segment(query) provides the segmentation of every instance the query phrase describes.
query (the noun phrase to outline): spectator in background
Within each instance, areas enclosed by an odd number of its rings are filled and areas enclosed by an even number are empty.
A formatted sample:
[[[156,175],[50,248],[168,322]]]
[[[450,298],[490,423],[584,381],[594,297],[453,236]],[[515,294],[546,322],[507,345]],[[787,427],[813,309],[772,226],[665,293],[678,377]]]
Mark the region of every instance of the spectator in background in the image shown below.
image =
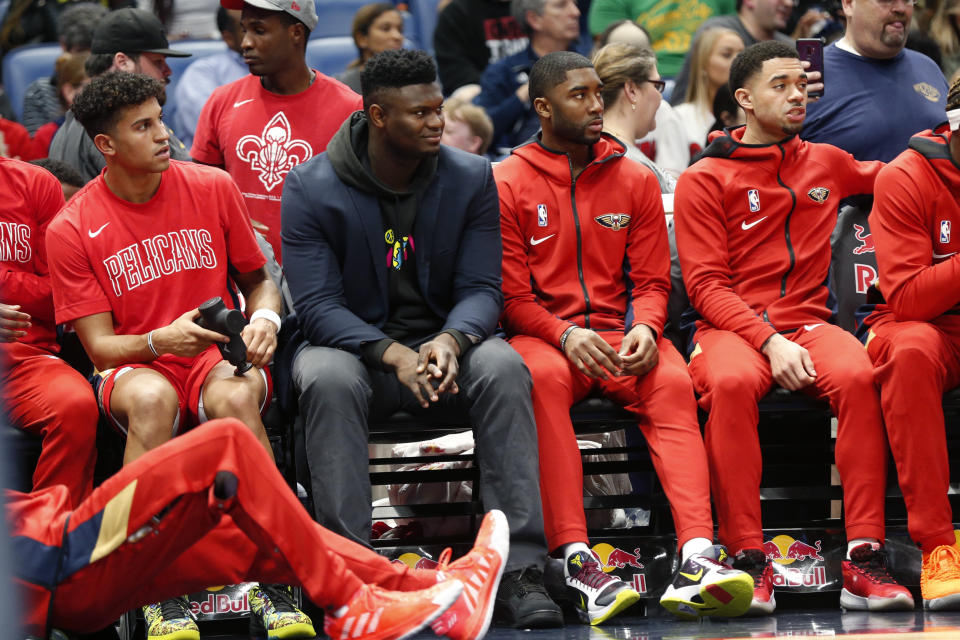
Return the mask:
[[[685,102],[676,106],[676,111],[683,122],[691,158],[706,146],[706,137],[715,121],[712,106],[718,90],[728,82],[731,64],[736,55],[744,49],[744,43],[735,31],[721,27],[714,27],[702,32],[691,52],[691,81],[687,88]]]
[[[729,88],[729,84],[725,84],[719,88],[713,102],[712,112],[714,117],[714,123],[709,131],[717,131],[729,127],[733,127],[741,125],[745,123],[745,115],[742,108],[738,104]]]
[[[459,90],[457,97],[470,101],[479,92],[481,76],[488,65],[521,51],[528,45],[528,39],[522,27],[510,13],[510,0],[453,0],[440,12],[434,34],[434,47],[441,87],[445,96],[449,96]]]
[[[579,13],[576,0],[511,0],[511,12],[515,20],[522,25],[529,38],[529,43],[526,49],[488,66],[481,77],[481,93],[475,98],[475,103],[484,108],[494,123],[494,143],[497,148],[507,150],[524,142],[540,129],[539,119],[530,102],[528,91],[528,76],[533,64],[542,56],[553,52],[567,50],[579,39]]]
[[[217,88],[248,75],[248,69],[243,60],[240,46],[243,36],[240,20],[241,14],[240,10],[229,10],[221,6],[217,8],[216,21],[221,37],[228,50],[223,52],[203,57],[190,64],[184,71],[181,79],[178,83],[173,97],[176,107],[172,123],[185,145],[190,146],[194,137],[201,110],[212,93]]]
[[[482,108],[474,104],[452,99],[447,99],[444,104],[445,123],[441,139],[441,143],[478,155],[486,155],[493,138],[493,122]]]
[[[918,132],[939,125],[944,119],[947,85],[942,72],[929,57],[905,48],[915,0],[842,0],[847,23],[845,36],[824,49],[824,59],[826,84],[824,96],[808,105],[806,120],[801,135],[805,140],[829,143],[846,150],[859,160],[880,160],[887,163],[905,149],[911,136]]]
[[[693,34],[703,21],[715,15],[733,14],[735,10],[735,0],[593,0],[590,7],[589,24],[591,33],[599,34],[612,22],[623,19],[630,19],[643,26],[650,35],[652,47],[657,54],[659,73],[669,78],[675,76],[682,66],[684,56],[690,48]]]
[[[41,158],[29,163],[43,168],[50,172],[57,178],[61,185],[65,201],[69,201],[85,183],[79,173],[74,169],[68,165],[62,162],[48,158]]]
[[[358,10],[353,20],[351,32],[360,57],[349,64],[347,69],[335,77],[356,92],[360,92],[360,76],[367,60],[381,51],[402,48],[404,39],[404,20],[394,4],[385,2],[365,5]]]
[[[683,123],[675,111],[666,100],[661,100],[655,116],[655,127],[642,138],[635,143],[648,158],[654,161],[659,168],[676,177],[686,168],[690,160],[689,147],[686,143]],[[597,42],[597,48],[614,43],[627,43],[650,49],[649,35],[641,26],[630,20],[621,20],[608,26]]]
[[[220,0],[223,7],[242,11],[241,22],[244,33],[240,48],[251,74],[215,90],[202,109],[192,147],[192,154],[197,161],[225,169],[239,187],[255,227],[265,236],[280,263],[280,199],[285,178],[291,169],[323,151],[343,121],[363,106],[360,97],[343,84],[309,67],[304,56],[310,31],[316,27],[318,19],[314,3],[301,0],[252,0],[256,5],[238,0]]]
[[[89,80],[85,70],[85,62],[89,55],[88,51],[83,53],[65,53],[59,56],[55,64],[55,87],[62,113],[52,121],[48,122],[37,129],[33,137],[37,147],[37,151],[46,157],[52,140],[57,131],[65,120],[65,113],[69,110],[75,96]]]
[[[942,55],[941,68],[947,79],[953,79],[954,75],[960,67],[960,14],[960,0],[940,0],[929,26],[929,34],[939,46]]]
[[[603,85],[603,131],[614,137],[624,145],[627,157],[644,165],[656,175],[662,193],[673,193],[677,180],[670,174],[662,170],[635,145],[635,141],[644,137],[656,127],[656,114],[661,103],[664,83],[657,71],[655,54],[648,48],[625,43],[613,43],[605,46],[596,53],[593,60],[594,67]]]
[[[157,15],[172,40],[177,40],[190,38],[199,39],[215,39],[219,37],[218,29],[214,19],[214,11],[217,5],[217,0],[136,0],[136,6]]]
[[[88,53],[90,49],[94,31],[107,13],[107,9],[103,5],[85,2],[68,6],[60,16],[58,24],[59,32],[59,42],[65,53],[77,54]],[[22,123],[32,136],[43,125],[61,118],[66,113],[57,86],[57,72],[52,75],[37,79],[29,85],[24,95]]]
[[[690,50],[686,55],[682,67],[676,77],[676,82],[670,101],[672,105],[678,105],[689,100],[687,96],[687,88],[690,81],[690,67],[693,60],[693,53],[697,50],[699,39],[706,30],[720,27],[732,30],[738,34],[744,46],[749,46],[757,42],[769,40],[778,40],[789,44],[793,44],[793,38],[784,33],[794,5],[794,0],[737,0],[737,10],[735,14],[715,16],[705,21],[695,32]],[[799,37],[809,37],[807,33]]]
[[[94,78],[108,71],[141,73],[160,81],[164,86],[169,83],[170,69],[166,62],[166,56],[188,57],[192,54],[170,49],[160,21],[150,13],[139,9],[127,8],[110,12],[98,25],[93,36],[90,55],[84,64],[88,77]],[[93,141],[71,112],[67,112],[65,119],[49,144],[49,157],[65,162],[79,171],[86,182],[95,178],[106,165],[103,156],[97,149]],[[173,159],[190,160],[187,149],[165,124],[170,138],[170,152]],[[164,93],[160,101],[166,101]]]

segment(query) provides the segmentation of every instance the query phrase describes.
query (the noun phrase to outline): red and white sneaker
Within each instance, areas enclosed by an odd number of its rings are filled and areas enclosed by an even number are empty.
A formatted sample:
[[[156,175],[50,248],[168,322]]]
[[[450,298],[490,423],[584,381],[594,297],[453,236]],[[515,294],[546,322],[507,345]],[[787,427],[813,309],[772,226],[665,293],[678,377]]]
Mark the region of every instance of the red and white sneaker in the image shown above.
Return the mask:
[[[496,593],[505,565],[509,549],[509,528],[505,514],[499,510],[490,510],[483,519],[473,549],[460,559],[450,563],[450,548],[445,549],[440,557],[438,570],[443,577],[458,580],[464,585],[463,592],[455,604],[430,625],[436,634],[455,640],[477,640],[483,637],[489,628],[494,606]]]
[[[450,608],[461,595],[464,586],[457,580],[447,580],[427,589],[408,592],[389,591],[373,585],[365,584],[360,587],[347,604],[332,612],[327,612],[324,621],[324,632],[333,640],[347,639],[358,640],[401,640],[414,635]]]
[[[888,571],[886,552],[879,542],[860,544],[850,552],[850,559],[842,561],[842,569],[844,584],[840,598],[841,607],[848,610],[881,611],[914,610],[914,600],[910,592],[904,587],[898,584]]]
[[[754,584],[753,598],[745,616],[752,616],[769,615],[773,613],[776,607],[773,584],[773,569],[764,552],[759,549],[743,549],[733,558],[733,568],[746,572],[753,578]]]

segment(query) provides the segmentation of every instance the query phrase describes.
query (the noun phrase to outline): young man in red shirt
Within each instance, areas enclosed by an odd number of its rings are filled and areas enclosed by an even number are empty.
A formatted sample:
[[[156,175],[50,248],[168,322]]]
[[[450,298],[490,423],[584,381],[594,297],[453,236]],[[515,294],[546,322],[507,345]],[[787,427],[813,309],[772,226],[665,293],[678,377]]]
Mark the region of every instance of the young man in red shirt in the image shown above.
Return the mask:
[[[142,74],[112,72],[95,78],[76,98],[72,110],[107,161],[105,171],[76,194],[49,227],[46,239],[58,322],[71,322],[100,376],[98,398],[103,415],[126,437],[125,464],[208,418],[235,417],[245,423],[272,458],[272,453],[260,415],[271,394],[267,366],[276,347],[280,295],[267,273],[239,192],[225,173],[212,168],[170,160],[169,135],[162,122],[159,101],[164,85]],[[235,284],[243,295],[250,321],[241,331],[251,369],[238,376],[216,347],[229,337],[198,326],[199,305],[217,295],[232,307]],[[251,592],[251,606],[267,629],[287,627],[288,637],[313,637],[311,621],[294,607],[282,588],[266,585]],[[166,628],[183,631],[183,638],[200,637],[179,599],[182,616],[170,619],[173,606],[145,608],[150,637],[162,637]]]
[[[59,357],[51,285],[44,242],[47,227],[64,203],[63,191],[55,177],[43,169],[21,161],[0,157],[0,228],[0,384],[4,408],[14,426],[42,437],[42,451],[33,474],[33,488],[37,491],[57,484],[65,487],[69,505],[78,505],[92,490],[96,450],[97,407],[89,382]]]
[[[224,8],[242,10],[243,39],[239,48],[252,74],[215,90],[201,111],[191,151],[195,161],[224,168],[238,186],[255,225],[269,240],[278,261],[282,261],[280,235],[280,201],[284,180],[291,169],[325,150],[333,135],[350,114],[362,108],[362,99],[345,85],[309,67],[306,62],[305,51],[310,31],[316,27],[318,19],[313,2],[298,0],[221,0]]]
[[[7,492],[7,506],[14,554],[20,559],[13,576],[22,593],[24,630],[32,636],[47,637],[51,628],[87,634],[107,626],[128,609],[171,594],[202,589],[212,581],[218,584],[265,578],[300,585],[316,604],[326,608],[324,630],[329,637],[374,640],[406,638],[433,621],[435,630],[442,613],[456,610],[468,583],[473,590],[497,585],[510,544],[505,514],[493,510],[484,517],[474,548],[465,557],[434,570],[414,570],[336,535],[312,521],[253,435],[237,419],[218,419],[144,455],[105,482],[87,499],[71,508],[65,488],[59,485],[31,493]],[[483,638],[486,626],[465,638]],[[168,640],[183,640],[184,633],[167,634]]]
[[[838,419],[836,459],[844,490],[848,558],[843,564],[842,607],[849,609],[912,609],[912,595],[889,576],[883,547],[886,445],[871,363],[855,337],[830,323],[827,282],[830,262],[830,240],[840,200],[856,194],[871,193],[881,162],[858,162],[845,152],[829,145],[807,143],[797,138],[805,117],[807,78],[795,48],[770,40],[747,48],[733,62],[729,84],[746,115],[746,126],[726,131],[705,149],[703,158],[680,176],[675,197],[676,236],[683,276],[692,305],[698,313],[689,368],[703,408],[709,412],[705,435],[721,541],[736,554],[734,566],[750,572],[756,580],[752,613],[770,613],[775,609],[771,567],[763,551],[760,499],[761,453],[757,434],[758,402],[774,384],[827,400]]]
[[[950,478],[942,400],[943,393],[960,383],[960,239],[951,233],[960,227],[960,210],[960,81],[952,85],[947,100],[949,123],[911,138],[908,148],[879,173],[870,221],[879,270],[879,288],[885,299],[868,318],[867,352],[873,361],[887,431],[907,509],[909,535],[921,548],[923,561],[920,583],[925,610],[960,609],[960,547],[955,538],[951,507],[947,494]]]
[[[522,355],[534,381],[532,395],[537,428],[545,528],[550,552],[564,559],[566,585],[577,594],[578,615],[591,624],[600,624],[639,599],[639,594],[617,578],[605,573],[589,549],[582,499],[582,466],[568,409],[592,392],[601,392],[638,415],[655,466],[670,501],[682,557],[680,572],[660,601],[667,609],[686,618],[702,615],[738,616],[746,611],[752,595],[752,578],[725,565],[723,547],[714,546],[706,456],[700,435],[693,388],[682,357],[662,334],[669,288],[669,247],[659,185],[653,172],[625,157],[625,148],[614,138],[602,135],[602,83],[587,58],[571,52],[555,52],[541,57],[531,69],[529,89],[541,126],[540,138],[519,147],[494,170],[500,196],[505,305],[502,320],[513,347]]]

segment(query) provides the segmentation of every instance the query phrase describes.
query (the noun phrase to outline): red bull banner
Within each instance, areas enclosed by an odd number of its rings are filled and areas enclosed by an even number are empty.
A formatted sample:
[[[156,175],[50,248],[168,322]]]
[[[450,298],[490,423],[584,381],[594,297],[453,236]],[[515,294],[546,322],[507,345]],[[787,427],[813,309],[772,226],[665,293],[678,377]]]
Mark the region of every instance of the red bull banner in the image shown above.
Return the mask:
[[[257,583],[243,583],[238,585],[212,586],[203,591],[194,593],[188,595],[188,602],[191,612],[196,616],[198,621],[223,620],[248,617],[250,612],[248,592]],[[299,587],[293,588],[294,596],[294,601],[299,605],[302,601]]]
[[[793,530],[787,533],[781,533],[774,531],[765,531],[763,549],[774,570],[773,583],[776,589],[783,589],[795,592],[810,592],[839,590],[842,586],[841,564],[846,552],[846,541],[842,534],[819,530]]]

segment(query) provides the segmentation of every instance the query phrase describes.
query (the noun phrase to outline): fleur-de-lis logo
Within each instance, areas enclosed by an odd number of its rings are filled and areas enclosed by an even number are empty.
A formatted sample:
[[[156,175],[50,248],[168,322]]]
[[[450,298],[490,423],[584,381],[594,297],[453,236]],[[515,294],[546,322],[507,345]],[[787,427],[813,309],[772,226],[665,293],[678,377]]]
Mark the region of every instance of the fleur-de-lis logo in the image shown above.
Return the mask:
[[[291,126],[284,113],[280,110],[264,127],[261,136],[251,135],[244,136],[237,142],[236,152],[239,158],[248,163],[251,170],[259,172],[259,180],[269,192],[282,183],[287,173],[294,167],[311,158],[313,154],[311,145],[306,141],[292,138]]]
[[[618,231],[628,226],[631,216],[623,213],[609,213],[595,217],[595,221],[602,226],[613,230],[614,231]]]

